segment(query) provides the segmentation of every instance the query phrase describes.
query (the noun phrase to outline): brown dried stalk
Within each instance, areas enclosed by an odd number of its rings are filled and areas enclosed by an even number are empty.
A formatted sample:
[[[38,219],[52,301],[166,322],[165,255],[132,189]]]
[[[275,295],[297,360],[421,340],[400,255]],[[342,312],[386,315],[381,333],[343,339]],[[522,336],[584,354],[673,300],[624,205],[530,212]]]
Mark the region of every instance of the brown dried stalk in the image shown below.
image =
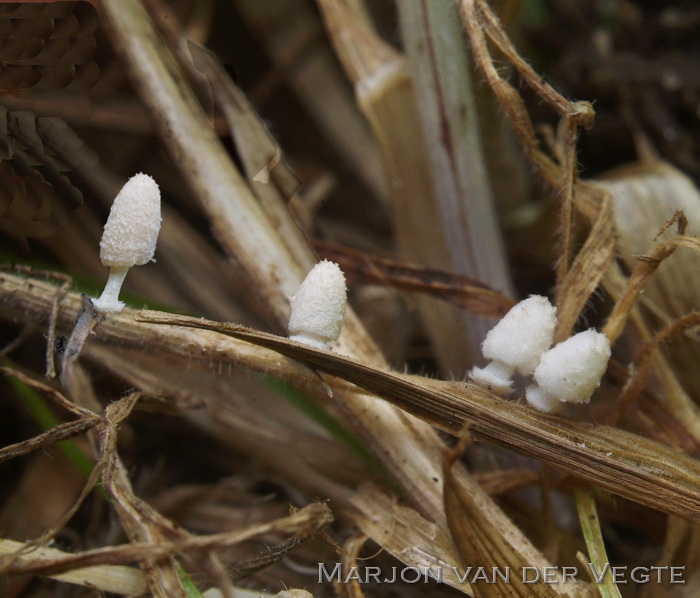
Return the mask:
[[[621,394],[616,411],[610,419],[610,424],[614,425],[622,416],[624,412],[638,397],[646,385],[652,372],[653,360],[662,342],[671,337],[682,333],[690,328],[700,325],[700,311],[695,311],[675,321],[658,331],[655,336],[640,349],[630,370],[629,376]]]
[[[200,319],[143,312],[136,319],[145,322],[193,326],[213,330],[267,347],[319,370],[351,382],[380,396],[439,428],[459,436],[466,426],[475,435],[537,459],[633,501],[700,522],[700,465],[697,461],[657,443],[615,428],[581,423],[543,414],[525,406],[501,400],[477,385],[446,382],[379,369],[336,354],[310,349],[281,337],[250,330],[240,326],[205,321]]]
[[[61,441],[78,436],[98,425],[101,419],[98,415],[71,402],[55,389],[41,382],[37,381],[18,371],[10,368],[0,367],[0,371],[8,375],[13,376],[49,398],[57,404],[79,418],[74,421],[62,423],[43,433],[21,442],[0,448],[0,462],[14,458],[54,444]]]
[[[56,575],[64,572],[107,563],[111,565],[123,565],[138,560],[157,560],[178,555],[185,555],[189,552],[197,552],[213,550],[235,545],[253,538],[275,532],[295,534],[307,537],[321,530],[333,521],[333,517],[328,506],[322,503],[313,503],[287,517],[267,523],[251,526],[245,529],[202,536],[190,536],[184,539],[158,542],[133,542],[129,544],[94,549],[53,558],[19,562],[11,568],[11,574],[29,574]]]
[[[680,235],[673,239],[655,246],[649,254],[639,258],[639,263],[631,275],[624,292],[618,299],[614,308],[609,317],[603,331],[613,343],[622,332],[633,305],[649,279],[663,261],[673,253],[677,247],[687,247],[700,253],[700,238]]]
[[[591,294],[595,291],[613,259],[614,245],[613,222],[609,195],[599,189],[576,181],[575,146],[579,129],[591,127],[595,113],[588,102],[569,102],[542,80],[520,56],[508,39],[496,16],[484,0],[461,0],[462,19],[470,39],[472,52],[476,63],[496,96],[520,141],[527,158],[545,180],[558,191],[562,200],[560,227],[562,254],[557,267],[557,304],[559,321],[555,335],[555,343],[569,336],[580,313]],[[534,128],[522,98],[515,88],[501,76],[488,50],[487,35],[535,92],[563,118],[564,144],[562,164],[558,164],[540,150]],[[594,225],[581,249],[574,258],[571,248],[573,213],[574,208],[583,213]]]

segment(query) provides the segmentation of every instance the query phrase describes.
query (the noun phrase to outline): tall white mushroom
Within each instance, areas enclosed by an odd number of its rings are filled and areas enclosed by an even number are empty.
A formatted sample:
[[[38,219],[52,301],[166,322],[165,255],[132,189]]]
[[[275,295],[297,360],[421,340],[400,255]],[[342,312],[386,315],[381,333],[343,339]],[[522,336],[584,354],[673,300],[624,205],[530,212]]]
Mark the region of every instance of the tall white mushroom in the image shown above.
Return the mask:
[[[120,312],[125,304],[118,299],[121,286],[130,267],[147,263],[153,258],[161,223],[160,200],[159,187],[151,177],[140,172],[128,180],[114,200],[103,234],[100,245],[100,258],[104,266],[110,267],[110,274],[102,295],[93,301],[93,307],[104,312]]]
[[[331,342],[339,338],[345,314],[347,291],[344,274],[337,264],[327,260],[323,260],[314,266],[309,272],[291,302],[291,312],[288,326],[289,338],[316,348],[327,350]]]
[[[539,364],[534,372],[534,383],[526,389],[526,399],[531,406],[548,413],[559,413],[564,407],[564,403],[588,403],[593,392],[599,385],[608,363],[611,353],[610,342],[606,335],[593,329],[589,329],[573,336],[544,353]]]
[[[506,395],[512,391],[512,378],[515,372],[529,376],[536,368],[541,356],[551,345],[557,321],[555,308],[545,296],[533,295],[517,304],[490,330],[482,344],[482,354],[492,361],[484,368],[473,367],[469,375],[473,381],[492,390],[497,394]]]

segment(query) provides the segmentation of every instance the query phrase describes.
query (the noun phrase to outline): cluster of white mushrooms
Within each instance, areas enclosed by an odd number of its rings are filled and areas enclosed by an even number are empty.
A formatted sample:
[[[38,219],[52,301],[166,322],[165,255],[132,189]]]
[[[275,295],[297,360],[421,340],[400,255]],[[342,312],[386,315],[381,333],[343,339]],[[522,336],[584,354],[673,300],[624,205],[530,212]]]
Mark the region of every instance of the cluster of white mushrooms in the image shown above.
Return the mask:
[[[473,368],[469,375],[473,381],[490,389],[503,397],[512,391],[512,379],[515,371],[524,376],[532,376],[533,382],[526,390],[526,399],[530,405],[544,412],[555,413],[562,411],[566,403],[588,403],[593,392],[599,385],[611,354],[610,343],[606,335],[591,329],[581,332],[550,348],[557,322],[556,309],[546,297],[532,296],[515,305],[487,335],[482,345],[482,354],[491,361],[485,368]]]
[[[482,345],[483,356],[491,361],[485,368],[472,368],[470,375],[471,380],[502,396],[513,393],[512,381],[515,373],[532,377],[533,381],[526,391],[526,399],[530,405],[542,411],[556,413],[563,409],[565,403],[586,403],[599,384],[610,357],[610,343],[605,335],[592,329],[577,334],[551,348],[557,320],[556,309],[544,296],[532,296],[513,307],[487,335]],[[109,279],[101,296],[93,301],[94,307],[103,312],[120,312],[125,305],[117,297],[129,267],[144,264],[153,259],[161,221],[159,187],[149,175],[137,174],[126,183],[114,200],[100,245],[101,262],[110,268]],[[312,268],[291,301],[291,313],[288,326],[289,338],[315,348],[326,350],[339,338],[344,318],[347,292],[345,277],[337,264],[324,260]]]

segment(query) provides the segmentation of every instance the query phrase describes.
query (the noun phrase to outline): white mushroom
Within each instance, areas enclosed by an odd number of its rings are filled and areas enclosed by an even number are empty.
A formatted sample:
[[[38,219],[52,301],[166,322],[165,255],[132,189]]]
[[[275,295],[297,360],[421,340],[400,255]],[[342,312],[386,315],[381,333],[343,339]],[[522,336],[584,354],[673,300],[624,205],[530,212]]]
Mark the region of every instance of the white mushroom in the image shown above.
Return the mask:
[[[534,372],[534,383],[526,389],[526,399],[531,406],[548,413],[556,413],[562,410],[565,403],[588,403],[593,392],[599,385],[608,363],[611,353],[610,342],[605,334],[590,329],[571,337],[546,352]]]
[[[307,275],[291,302],[291,313],[288,326],[290,339],[321,349],[328,349],[330,343],[339,338],[344,318],[347,292],[344,274],[338,265],[324,259],[314,266]]]
[[[100,245],[100,258],[103,264],[110,267],[110,274],[102,295],[93,301],[94,308],[104,312],[120,312],[125,305],[118,298],[121,287],[129,268],[136,265],[143,265],[153,258],[161,223],[159,187],[151,177],[145,174],[139,173],[128,180],[114,200],[103,234]]]
[[[505,395],[512,391],[512,378],[515,372],[529,376],[535,369],[542,355],[551,345],[556,324],[556,308],[543,296],[533,295],[517,304],[490,330],[482,344],[482,354],[492,362],[483,368],[474,367],[470,373],[470,378],[477,383],[489,388],[498,394]]]

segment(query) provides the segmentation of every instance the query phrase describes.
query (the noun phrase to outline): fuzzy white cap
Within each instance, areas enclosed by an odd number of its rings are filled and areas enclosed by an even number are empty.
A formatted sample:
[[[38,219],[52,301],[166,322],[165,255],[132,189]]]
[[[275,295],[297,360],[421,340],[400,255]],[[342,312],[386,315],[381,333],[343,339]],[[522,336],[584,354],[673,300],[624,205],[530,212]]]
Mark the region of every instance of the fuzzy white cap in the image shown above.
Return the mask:
[[[161,223],[160,194],[159,187],[151,177],[140,172],[128,180],[114,200],[100,243],[100,259],[105,266],[131,267],[135,265],[143,265],[153,258]]]
[[[526,398],[531,405],[543,411],[556,412],[563,408],[562,402],[587,403],[593,392],[599,385],[608,363],[611,353],[610,342],[606,335],[593,329],[579,333],[560,343],[544,354],[534,373],[535,383],[526,390]]]
[[[110,267],[109,278],[101,296],[91,301],[96,309],[110,313],[122,312],[124,305],[118,298],[122,284],[130,267],[145,264],[153,258],[161,223],[159,187],[150,176],[140,173],[128,180],[114,200],[100,243],[100,258],[103,264]]]
[[[314,266],[307,275],[291,302],[291,312],[288,327],[290,339],[323,349],[327,349],[330,342],[337,340],[340,335],[345,313],[347,290],[344,275],[338,264],[324,260]]]
[[[524,375],[530,375],[536,367],[542,355],[551,345],[557,321],[555,308],[545,296],[533,295],[517,304],[490,330],[482,344],[482,354],[492,362],[484,368],[473,368],[470,373],[470,378],[480,384],[488,387],[500,394],[505,394],[511,391],[511,378],[516,371]]]
[[[541,356],[551,345],[557,321],[556,314],[556,309],[545,296],[533,295],[520,302],[507,313],[487,335],[482,345],[483,356],[489,359],[496,359],[509,365],[523,375],[530,375],[538,365]]]

